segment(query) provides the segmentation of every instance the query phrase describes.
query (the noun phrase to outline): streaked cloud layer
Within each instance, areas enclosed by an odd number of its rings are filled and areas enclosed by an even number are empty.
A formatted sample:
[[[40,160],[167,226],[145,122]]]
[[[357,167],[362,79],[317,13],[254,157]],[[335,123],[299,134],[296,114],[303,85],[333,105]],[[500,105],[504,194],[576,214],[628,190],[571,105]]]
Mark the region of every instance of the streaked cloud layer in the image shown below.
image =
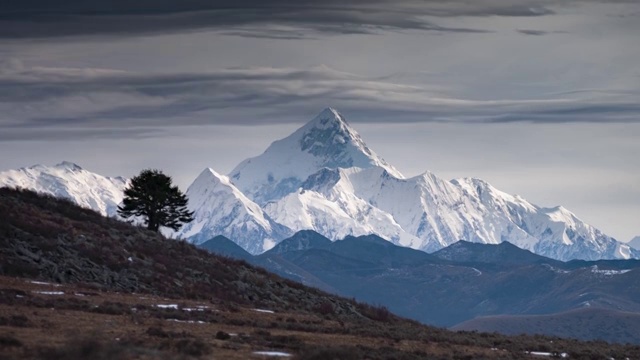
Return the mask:
[[[480,29],[443,26],[428,18],[473,16],[498,16],[517,17],[540,16],[554,14],[545,1],[522,1],[518,2],[484,1],[472,2],[459,0],[435,1],[398,0],[394,1],[371,0],[349,1],[276,0],[264,1],[255,0],[215,1],[193,0],[148,0],[136,1],[114,0],[107,2],[97,0],[54,2],[43,0],[28,0],[7,3],[0,10],[2,27],[1,38],[45,38],[65,36],[124,36],[167,33],[179,31],[218,30],[225,33],[243,36],[286,38],[296,38],[309,36],[309,32],[332,34],[355,34],[374,33],[387,30],[413,30],[447,32],[484,32]]]
[[[337,71],[324,66],[308,69],[276,68],[254,68],[226,69],[204,73],[164,74],[139,74],[113,70],[85,68],[27,68],[15,62],[0,74],[0,110],[3,115],[0,122],[6,142],[13,135],[15,140],[41,136],[38,129],[70,127],[95,136],[124,136],[118,132],[111,133],[104,131],[105,127],[114,129],[133,128],[161,129],[168,126],[237,124],[246,125],[261,125],[266,121],[270,123],[297,122],[306,109],[319,109],[329,104],[347,113],[361,114],[356,121],[373,122],[386,122],[391,118],[396,122],[459,122],[463,123],[520,122],[547,122],[551,123],[574,122],[640,122],[638,92],[626,91],[602,93],[586,90],[534,99],[476,100],[443,96],[426,85],[402,84],[391,78],[369,78]],[[141,132],[133,131],[128,136],[139,136]]]

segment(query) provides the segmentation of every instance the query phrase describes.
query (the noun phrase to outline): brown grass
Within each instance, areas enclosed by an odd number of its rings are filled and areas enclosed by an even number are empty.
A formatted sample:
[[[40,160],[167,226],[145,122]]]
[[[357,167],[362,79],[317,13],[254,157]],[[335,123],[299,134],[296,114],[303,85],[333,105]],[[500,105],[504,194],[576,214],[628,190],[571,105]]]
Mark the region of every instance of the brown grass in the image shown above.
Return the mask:
[[[426,327],[410,322],[400,322],[388,327],[384,322],[346,322],[329,318],[325,314],[290,312],[263,313],[247,307],[238,307],[230,311],[206,301],[183,299],[179,300],[145,294],[131,294],[103,292],[82,296],[87,290],[76,285],[35,284],[22,278],[0,277],[0,318],[13,320],[0,324],[0,347],[4,355],[14,359],[148,359],[210,358],[239,359],[255,358],[253,351],[270,350],[289,352],[299,359],[423,359],[461,359],[492,358],[503,359],[532,358],[523,351],[565,351],[577,358],[599,359],[612,354],[636,359],[640,351],[638,347],[613,346],[605,343],[584,343],[557,339],[553,342],[544,337],[508,337],[496,334],[456,333]],[[178,309],[156,307],[157,305],[178,305]],[[64,295],[47,295],[42,292],[64,292]]]

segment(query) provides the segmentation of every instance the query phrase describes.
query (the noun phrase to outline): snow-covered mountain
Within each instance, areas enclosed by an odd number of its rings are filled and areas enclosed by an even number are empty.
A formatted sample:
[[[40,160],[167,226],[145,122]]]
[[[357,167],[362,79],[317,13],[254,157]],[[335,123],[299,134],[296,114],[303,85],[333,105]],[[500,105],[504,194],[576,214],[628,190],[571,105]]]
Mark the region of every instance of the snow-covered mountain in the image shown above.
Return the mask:
[[[541,255],[562,260],[576,259],[625,258],[633,257],[632,250],[581,221],[572,213],[561,207],[548,209],[536,206],[519,197],[503,193],[480,179],[461,179],[446,181],[429,172],[409,179],[398,179],[381,168],[374,167],[367,169],[324,169],[308,178],[302,185],[301,189],[265,206],[265,211],[277,221],[295,230],[312,229],[332,239],[341,239],[347,231],[355,235],[374,233],[389,240],[395,244],[431,252],[452,244],[461,239],[481,243],[495,244],[506,241]]]
[[[562,206],[550,208],[539,207],[518,196],[513,196],[500,191],[480,179],[470,179],[466,178],[451,181],[463,189],[474,198],[478,199],[483,206],[485,215],[491,213],[501,219],[502,227],[501,240],[511,242],[520,247],[531,251],[537,254],[564,261],[575,259],[595,260],[600,259],[627,259],[640,257],[640,252],[636,251],[625,244],[616,240],[581,220],[574,214]],[[528,238],[519,238],[520,230],[527,234]],[[488,227],[493,227],[491,220],[485,222]]]
[[[627,243],[630,247],[636,249],[636,250],[640,250],[640,236],[637,236],[632,239],[632,240]]]
[[[270,202],[265,205],[265,212],[278,222],[296,231],[303,230],[314,230],[331,239],[341,239],[349,235],[359,236],[361,235],[376,234],[397,244],[419,249],[421,244],[418,238],[405,230],[396,220],[393,215],[373,205],[366,200],[358,196],[356,192],[360,184],[351,182],[350,175],[361,172],[369,174],[380,173],[388,174],[386,170],[376,167],[366,169],[355,168],[345,169],[331,169],[325,168],[312,175],[303,183],[298,191],[289,194],[279,200]]]
[[[496,244],[507,241],[537,254],[561,260],[580,259],[615,259],[640,258],[640,251],[617,241],[584,222],[564,207],[545,208],[535,205],[520,197],[507,194],[478,179],[466,178],[448,181],[428,172],[408,179],[369,148],[357,133],[335,109],[327,108],[312,120],[289,136],[271,144],[263,154],[243,161],[226,177],[206,168],[187,190],[189,208],[195,212],[195,220],[170,236],[179,236],[195,243],[201,243],[222,234],[253,254],[262,253],[298,230],[313,230],[333,240],[341,239],[348,235],[376,234],[398,245],[433,252],[461,240],[479,243]],[[0,173],[0,186],[22,187],[66,198],[107,215],[113,215],[122,198],[127,181],[122,178],[107,178],[87,171],[72,163],[64,162],[53,167],[38,166]]]
[[[243,248],[254,255],[270,249],[279,241],[291,235],[291,230],[271,220],[258,205],[249,199],[232,184],[227,176],[221,175],[209,168],[203,171],[189,187],[186,193],[189,200],[188,206],[190,210],[194,211],[194,221],[184,226],[176,235],[187,238],[193,243],[200,244],[219,235],[222,235],[234,241]]]
[[[271,144],[263,154],[243,161],[229,174],[230,179],[241,191],[258,204],[265,205],[268,201],[280,199],[290,193],[296,191],[309,176],[324,168],[343,168],[358,167],[362,168],[379,167],[383,168],[398,178],[403,178],[402,174],[374,152],[368,148],[357,132],[347,124],[342,115],[332,108],[326,108],[310,122],[287,137]]]
[[[116,216],[117,206],[122,202],[124,190],[128,180],[121,177],[106,177],[86,170],[71,162],[64,161],[54,166],[37,165],[25,168],[0,172],[0,187],[22,188],[71,200],[83,207],[92,209],[106,216]]]
[[[639,253],[578,219],[575,215],[562,207],[545,208],[532,204],[520,197],[507,194],[478,179],[444,180],[429,172],[406,180],[398,171],[373,152],[337,111],[329,108],[287,138],[275,142],[260,156],[245,160],[230,175],[231,180],[250,198],[262,206],[266,214],[275,221],[293,230],[314,230],[333,240],[349,235],[377,234],[397,244],[431,252],[447,246],[459,240],[495,244],[508,241],[538,254],[562,260],[639,257]]]

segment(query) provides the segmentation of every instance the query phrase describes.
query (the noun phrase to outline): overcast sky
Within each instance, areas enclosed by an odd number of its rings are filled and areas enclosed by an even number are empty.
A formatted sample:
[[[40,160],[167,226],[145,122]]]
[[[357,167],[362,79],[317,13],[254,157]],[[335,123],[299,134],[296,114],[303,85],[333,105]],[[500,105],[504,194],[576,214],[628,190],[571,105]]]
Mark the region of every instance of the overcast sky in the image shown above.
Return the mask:
[[[25,0],[0,3],[0,170],[69,160],[100,174],[132,176],[145,167],[160,168],[173,177],[184,190],[205,166],[226,174],[243,159],[259,154],[273,141],[287,135],[329,105],[338,109],[376,152],[409,177],[429,170],[445,178],[480,177],[507,193],[518,194],[541,206],[563,205],[594,226],[624,242],[640,234],[640,5],[639,1],[463,0],[362,0],[350,3],[343,0],[245,0],[223,1],[187,0],[75,0],[69,1]]]

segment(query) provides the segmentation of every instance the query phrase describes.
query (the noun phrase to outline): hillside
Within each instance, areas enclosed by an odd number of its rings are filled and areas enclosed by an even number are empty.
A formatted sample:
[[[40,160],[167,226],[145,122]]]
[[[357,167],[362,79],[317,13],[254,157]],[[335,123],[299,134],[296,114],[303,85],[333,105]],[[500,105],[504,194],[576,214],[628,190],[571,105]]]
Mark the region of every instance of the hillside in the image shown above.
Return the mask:
[[[456,325],[452,329],[459,330],[492,332],[496,332],[504,334],[541,334],[586,340],[600,339],[616,343],[640,343],[640,314],[589,307],[551,315],[508,315],[481,317]]]
[[[263,357],[258,351],[275,351],[293,355],[299,359],[324,359],[333,357],[343,359],[412,359],[531,358],[527,351],[567,352],[571,358],[640,357],[640,348],[539,337],[507,337],[495,334],[457,333],[422,325],[393,315],[384,308],[366,305],[294,283],[243,262],[217,256],[183,242],[168,240],[155,234],[99,215],[65,201],[27,191],[0,189],[0,344],[3,358],[30,359],[163,359],[211,357],[234,359]]]
[[[183,241],[168,240],[152,232],[101,216],[90,210],[79,208],[70,202],[36,194],[28,191],[17,191],[1,188],[0,193],[0,243],[1,275],[27,277],[51,282],[82,284],[98,290],[147,293],[160,296],[191,299],[212,299],[279,310],[309,311],[328,299],[326,294],[280,278],[242,261],[216,256]],[[337,303],[338,311],[346,316],[358,318],[362,316],[354,305],[345,300]]]
[[[640,279],[637,275],[640,270],[640,260],[611,260],[562,262],[537,255],[506,242],[499,244],[480,244],[461,241],[432,254],[395,245],[375,235],[356,237],[349,236],[334,242],[313,231],[300,231],[265,253],[247,260],[280,275],[336,294],[386,306],[395,313],[428,324],[448,327],[479,317],[501,315],[528,315],[551,314],[589,307],[636,313],[640,313]],[[590,326],[583,320],[583,332],[592,332],[592,338],[611,339],[616,333],[612,327],[602,328],[595,322]],[[209,247],[210,251],[227,254],[224,248]],[[209,244],[225,244],[213,241]]]
[[[254,257],[234,242],[227,238],[221,235],[215,237],[210,239],[199,245],[199,247],[220,255],[251,262]]]
[[[432,255],[442,259],[464,263],[494,263],[509,264],[513,265],[518,264],[540,264],[545,263],[557,266],[561,266],[562,262],[538,255],[526,250],[521,249],[514,245],[506,241],[498,244],[487,244],[473,243],[461,240],[447,247],[433,253]]]

